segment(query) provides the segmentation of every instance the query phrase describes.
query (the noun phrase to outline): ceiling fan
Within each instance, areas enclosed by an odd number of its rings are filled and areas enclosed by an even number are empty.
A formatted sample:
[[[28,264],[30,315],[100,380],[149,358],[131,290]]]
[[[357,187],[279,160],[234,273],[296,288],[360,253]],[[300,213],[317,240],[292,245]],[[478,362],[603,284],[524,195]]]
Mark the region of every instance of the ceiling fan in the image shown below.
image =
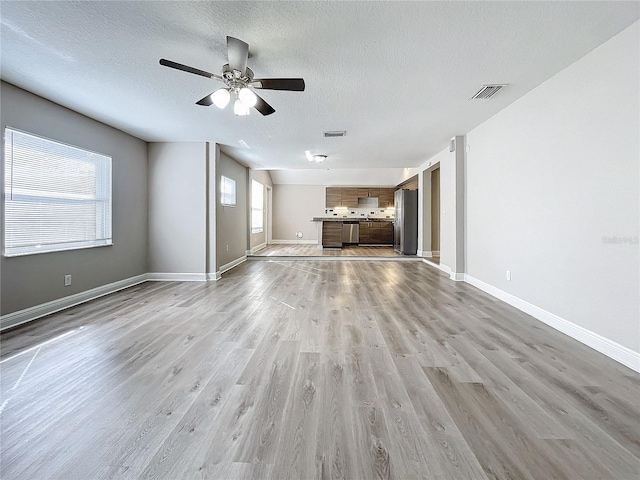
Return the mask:
[[[236,96],[233,109],[236,116],[249,115],[249,109],[253,107],[265,116],[274,113],[275,109],[254,92],[255,89],[281,90],[292,91],[304,91],[305,87],[304,78],[281,78],[255,79],[253,71],[247,67],[247,63],[249,51],[249,45],[243,41],[227,35],[228,63],[223,66],[219,75],[164,59],[159,60],[161,65],[221,81],[227,86],[215,91],[196,102],[197,105],[208,106],[214,104],[222,110],[229,104],[232,94]]]

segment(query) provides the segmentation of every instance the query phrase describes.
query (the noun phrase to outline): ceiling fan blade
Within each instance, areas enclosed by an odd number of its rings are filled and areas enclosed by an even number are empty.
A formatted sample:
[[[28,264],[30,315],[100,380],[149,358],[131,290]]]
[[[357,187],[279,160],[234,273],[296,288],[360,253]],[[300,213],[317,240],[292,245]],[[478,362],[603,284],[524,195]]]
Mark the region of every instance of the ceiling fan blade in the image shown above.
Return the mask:
[[[209,78],[219,78],[221,77],[212,73],[191,67],[168,60],[162,58],[159,63],[164,66],[176,69],[190,73],[202,76]]]
[[[213,94],[210,94],[208,95],[196,102],[197,105],[205,106],[209,106],[213,104],[212,95]]]
[[[275,90],[302,91],[305,91],[305,83],[303,78],[272,78],[270,79],[254,79],[251,84],[256,88]]]
[[[257,101],[254,107],[257,110],[264,116],[270,115],[271,114],[275,112],[275,109],[260,97],[261,96],[256,95],[257,99]]]
[[[239,71],[243,76],[246,70],[249,51],[249,45],[243,41],[233,37],[227,36],[228,58],[230,69]]]

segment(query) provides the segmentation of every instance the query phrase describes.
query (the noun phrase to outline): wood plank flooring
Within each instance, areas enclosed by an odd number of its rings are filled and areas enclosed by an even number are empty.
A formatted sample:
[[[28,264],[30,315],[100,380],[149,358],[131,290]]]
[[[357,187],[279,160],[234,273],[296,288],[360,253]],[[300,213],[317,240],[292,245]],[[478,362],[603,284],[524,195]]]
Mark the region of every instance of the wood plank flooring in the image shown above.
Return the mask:
[[[216,283],[146,283],[2,333],[1,337],[0,478],[5,479],[607,479],[640,479],[640,375],[626,368],[469,285],[454,282],[434,268],[420,262],[340,261],[290,261],[286,262],[248,262],[228,272]]]
[[[380,245],[370,246],[346,245],[341,248],[327,248],[319,250],[316,245],[296,244],[273,244],[251,255],[257,257],[275,256],[284,257],[351,257],[355,256],[364,257],[391,257],[398,258],[417,257],[414,255],[403,255],[394,251],[393,247]]]

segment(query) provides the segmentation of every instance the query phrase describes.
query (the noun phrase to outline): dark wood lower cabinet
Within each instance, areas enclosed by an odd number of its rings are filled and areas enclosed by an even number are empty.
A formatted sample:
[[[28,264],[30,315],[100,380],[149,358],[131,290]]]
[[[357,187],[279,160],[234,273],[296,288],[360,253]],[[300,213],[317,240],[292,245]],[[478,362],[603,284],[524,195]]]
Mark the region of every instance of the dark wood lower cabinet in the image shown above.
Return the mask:
[[[393,240],[394,228],[392,222],[383,222],[381,230],[381,243],[391,245],[393,244]]]
[[[362,244],[367,244],[371,243],[370,238],[370,226],[371,222],[359,222],[359,243]]]
[[[323,222],[322,243],[323,247],[342,247],[342,222],[337,222],[329,221],[327,222]]]
[[[359,222],[360,228],[359,244],[371,244],[375,245],[378,244],[389,245],[393,244],[393,224],[389,222],[372,221],[374,222]]]

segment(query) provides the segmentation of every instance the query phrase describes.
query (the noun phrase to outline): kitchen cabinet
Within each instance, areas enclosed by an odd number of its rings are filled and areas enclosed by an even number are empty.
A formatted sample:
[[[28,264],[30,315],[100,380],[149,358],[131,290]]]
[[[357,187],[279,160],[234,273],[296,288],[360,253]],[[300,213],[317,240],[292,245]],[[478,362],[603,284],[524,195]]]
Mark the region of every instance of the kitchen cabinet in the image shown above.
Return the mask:
[[[367,196],[375,198],[379,198],[381,188],[369,188],[368,191],[369,195]]]
[[[370,226],[372,222],[361,222],[363,221],[359,222],[359,243],[362,244],[369,244],[371,243],[370,238]]]
[[[342,229],[343,225],[342,222],[336,221],[323,221],[322,238],[322,243],[323,247],[342,247]]]
[[[325,208],[345,207],[350,208],[358,208],[358,198],[378,198],[378,208],[386,208],[394,206],[394,188],[358,187],[326,187]]]
[[[406,180],[400,184],[396,186],[396,189],[400,189],[417,190],[419,186],[419,182],[418,175],[416,175]]]
[[[338,187],[326,187],[325,208],[333,208],[341,206],[342,198],[341,200],[342,189]]]
[[[352,208],[358,208],[358,188],[352,187],[342,187],[341,190],[341,206]]]
[[[370,242],[368,243],[375,244],[380,244],[381,242],[382,223],[380,222],[371,222],[370,231]]]
[[[359,226],[360,230],[359,241],[360,244],[369,244],[374,245],[378,244],[385,245],[393,245],[393,225],[391,222],[381,221],[360,221]]]
[[[394,206],[394,194],[395,190],[392,188],[381,188],[379,196],[379,208],[386,208]]]
[[[393,245],[393,238],[394,228],[392,222],[382,222],[381,235],[381,244],[389,245]]]
[[[357,190],[357,197],[360,198],[365,198],[369,196],[369,189],[367,188],[358,187]]]

